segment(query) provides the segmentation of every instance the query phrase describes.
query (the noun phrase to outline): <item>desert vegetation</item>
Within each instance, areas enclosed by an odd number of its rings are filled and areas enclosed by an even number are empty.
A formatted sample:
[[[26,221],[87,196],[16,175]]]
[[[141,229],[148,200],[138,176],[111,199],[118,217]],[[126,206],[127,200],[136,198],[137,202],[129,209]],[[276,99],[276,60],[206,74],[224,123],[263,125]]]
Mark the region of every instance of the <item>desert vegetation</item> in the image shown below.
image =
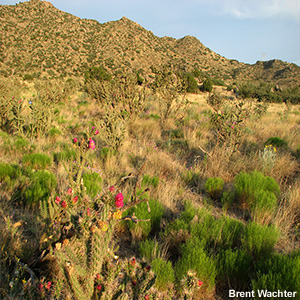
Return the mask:
[[[276,60],[248,65],[224,58],[204,46],[196,38],[189,36],[180,39],[160,38],[127,18],[101,24],[96,21],[81,19],[58,10],[48,1],[32,0],[15,5],[0,5],[0,223],[0,299],[94,300],[102,299],[228,299],[229,288],[239,291],[261,290],[298,292],[293,299],[300,299],[300,113],[299,66]]]
[[[0,201],[1,230],[0,253],[0,296],[6,299],[228,299],[228,289],[244,290],[259,289],[299,291],[300,267],[300,180],[299,176],[300,142],[300,105],[271,103],[237,93],[224,86],[212,86],[211,92],[188,93],[189,80],[168,68],[157,69],[154,79],[141,82],[136,73],[123,73],[112,77],[102,68],[87,68],[85,80],[28,80],[5,78],[1,79],[0,104],[1,124]]]

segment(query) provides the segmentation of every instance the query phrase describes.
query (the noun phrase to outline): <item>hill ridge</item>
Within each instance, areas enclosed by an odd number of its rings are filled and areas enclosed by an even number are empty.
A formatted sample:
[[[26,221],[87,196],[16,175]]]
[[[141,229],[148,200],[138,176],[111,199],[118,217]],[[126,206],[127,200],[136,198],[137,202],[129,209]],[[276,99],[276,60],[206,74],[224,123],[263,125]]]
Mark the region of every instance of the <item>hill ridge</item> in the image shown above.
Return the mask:
[[[140,71],[146,76],[151,75],[153,66],[172,65],[183,71],[189,72],[195,69],[200,70],[203,76],[209,76],[224,80],[230,79],[239,80],[243,79],[252,80],[265,76],[264,80],[285,83],[293,81],[294,83],[300,80],[300,68],[296,65],[280,62],[271,63],[271,68],[267,71],[266,62],[251,65],[228,59],[214,52],[201,43],[197,38],[190,35],[177,39],[170,37],[157,37],[153,33],[125,16],[118,20],[101,23],[97,20],[83,19],[55,8],[51,2],[38,0],[32,0],[14,5],[0,5],[0,74],[7,76],[27,73],[39,77],[58,77],[81,76],[89,66],[104,65],[112,74],[121,70]]]

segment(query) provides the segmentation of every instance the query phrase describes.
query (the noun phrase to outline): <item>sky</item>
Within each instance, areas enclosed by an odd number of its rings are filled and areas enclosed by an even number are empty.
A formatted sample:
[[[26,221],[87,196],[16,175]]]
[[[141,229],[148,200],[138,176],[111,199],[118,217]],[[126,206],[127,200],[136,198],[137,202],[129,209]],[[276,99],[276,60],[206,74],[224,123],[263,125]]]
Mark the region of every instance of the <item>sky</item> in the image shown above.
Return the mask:
[[[189,35],[195,36],[207,47],[213,51],[229,59],[235,59],[241,62],[253,64],[257,61],[279,59],[300,65],[300,0],[152,0],[71,0],[49,0],[56,8],[82,18],[93,19],[101,23],[117,20],[125,16],[160,37],[167,36],[179,38]],[[14,4],[25,1],[0,0],[0,4]]]

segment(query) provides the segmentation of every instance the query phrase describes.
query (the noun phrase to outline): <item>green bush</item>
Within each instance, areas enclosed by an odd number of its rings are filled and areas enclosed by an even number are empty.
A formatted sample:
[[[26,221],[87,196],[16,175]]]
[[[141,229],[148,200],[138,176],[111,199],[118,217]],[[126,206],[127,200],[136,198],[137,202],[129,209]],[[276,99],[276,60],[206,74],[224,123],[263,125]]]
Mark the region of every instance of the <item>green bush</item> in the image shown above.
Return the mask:
[[[115,151],[110,148],[106,147],[103,147],[100,151],[100,157],[103,161],[104,162],[105,162],[115,154]]]
[[[201,177],[200,174],[191,170],[188,170],[181,173],[181,177],[183,180],[189,187],[194,188],[198,188]]]
[[[224,211],[227,211],[231,206],[234,201],[234,194],[231,192],[224,191],[221,198],[222,207]]]
[[[57,128],[56,127],[52,127],[48,132],[47,134],[48,136],[53,138],[58,136],[61,135],[61,131]]]
[[[93,198],[98,194],[101,192],[102,184],[102,179],[98,173],[85,173],[87,172],[83,173],[83,181],[85,188],[86,186],[86,191],[89,196]]]
[[[217,271],[215,261],[209,256],[206,253],[201,242],[197,239],[190,239],[181,247],[182,254],[181,258],[176,262],[175,269],[176,277],[180,280],[187,275],[188,270],[193,270],[197,273],[198,279],[204,282],[203,286],[206,290],[211,291],[214,289],[216,274],[217,276]]]
[[[274,146],[275,147],[282,148],[286,148],[288,147],[288,143],[284,140],[278,137],[271,137],[265,142],[265,146],[270,145]]]
[[[155,259],[159,257],[160,255],[160,248],[158,242],[155,240],[148,240],[147,238],[147,240],[140,242],[139,248],[140,254],[142,258],[150,263]]]
[[[159,182],[159,177],[154,176],[152,177],[148,175],[144,174],[146,175],[143,175],[143,178],[141,184],[142,187],[147,187],[151,186],[155,188],[158,186]]]
[[[65,150],[58,152],[57,152],[53,154],[53,158],[56,163],[63,162],[68,162],[76,159],[76,151],[73,149],[65,149]]]
[[[0,163],[0,181],[2,181],[6,179],[7,177],[9,178],[13,176],[14,172],[14,170],[12,166],[8,164],[4,163]]]
[[[163,215],[164,209],[161,203],[156,200],[150,200],[149,203],[150,209],[149,213],[147,203],[143,202],[127,211],[127,214],[131,215],[134,213],[137,218],[143,220],[151,220],[149,221],[145,221],[136,223],[128,222],[128,225],[131,232],[136,238],[146,238],[152,230],[154,232],[160,230],[160,222]]]
[[[181,214],[180,216],[180,220],[182,220],[187,224],[189,224],[194,218],[196,214],[196,210],[195,208],[190,201],[186,201],[184,205],[184,210]]]
[[[222,194],[224,186],[224,182],[223,179],[216,177],[214,178],[210,178],[206,181],[205,186],[205,190],[211,199],[215,200],[219,199]]]
[[[232,288],[236,290],[241,290],[245,289],[249,286],[250,276],[249,271],[251,268],[252,257],[248,253],[243,250],[238,249],[236,250],[228,249],[226,250],[221,250],[217,257],[217,269],[218,274],[217,276],[218,284],[222,286],[225,290],[226,289]]]
[[[258,270],[256,276],[256,278],[252,280],[252,290],[285,291],[297,291],[296,297],[292,299],[300,299],[300,293],[299,295],[300,287],[300,253],[295,255],[281,254],[276,254],[265,260],[262,260],[258,266]],[[276,298],[277,299],[287,299],[285,296]],[[257,294],[255,299],[260,299]]]
[[[39,204],[39,202],[44,201],[45,201],[50,197],[52,192],[56,186],[57,183],[56,178],[54,174],[46,170],[40,170],[36,172],[31,173],[30,180],[31,183],[25,190],[21,192],[21,197],[25,202],[27,204],[32,205]]]
[[[245,228],[244,233],[241,240],[242,244],[242,248],[255,258],[268,257],[272,253],[274,246],[277,241],[279,237],[279,232],[277,228],[273,226],[266,226],[259,224],[255,222],[252,222],[247,224]]]
[[[241,238],[245,227],[243,223],[235,219],[231,218],[227,216],[222,216],[213,223],[213,225],[210,229],[210,233],[209,234],[213,248],[222,249],[238,248],[241,242]]]
[[[153,260],[151,264],[153,272],[155,273],[157,277],[155,283],[156,288],[161,291],[165,291],[170,285],[174,283],[175,279],[175,275],[174,270],[170,261],[165,261],[165,260],[161,258],[157,258]]]
[[[191,225],[191,236],[196,239],[200,241],[203,247],[210,244],[209,243],[211,240],[211,228],[213,227],[216,220],[215,219],[211,214],[210,212],[205,209],[201,209],[197,214],[198,218],[198,222]]]
[[[234,187],[235,193],[240,202],[248,205],[251,210],[262,208],[273,210],[276,208],[277,204],[276,200],[280,193],[279,185],[276,183],[275,179],[271,177],[265,176],[261,172],[253,171],[255,172],[248,173],[240,172],[235,178],[234,183]],[[262,203],[261,197],[263,196],[266,200],[267,204]]]
[[[42,169],[46,169],[46,168],[51,166],[52,164],[52,158],[45,154],[39,153],[31,153],[33,154],[25,155],[24,154],[22,161],[24,166],[29,166],[32,168],[37,170]]]
[[[211,79],[209,78],[208,78],[203,82],[202,91],[205,92],[211,92],[213,88],[213,84]]]

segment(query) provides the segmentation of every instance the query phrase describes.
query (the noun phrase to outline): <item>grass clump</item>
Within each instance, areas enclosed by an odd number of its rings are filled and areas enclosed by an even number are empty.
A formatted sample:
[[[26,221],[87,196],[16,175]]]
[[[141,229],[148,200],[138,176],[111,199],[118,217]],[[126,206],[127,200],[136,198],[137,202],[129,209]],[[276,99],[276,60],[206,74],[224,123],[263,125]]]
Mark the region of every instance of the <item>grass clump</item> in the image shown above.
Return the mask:
[[[197,277],[204,282],[203,288],[209,291],[213,290],[215,285],[215,280],[217,273],[216,265],[215,261],[212,257],[208,256],[203,247],[202,243],[197,239],[190,239],[181,247],[182,255],[178,261],[175,266],[176,277],[180,280],[185,276],[186,276],[189,270],[193,270],[197,273]]]
[[[144,221],[137,223],[129,222],[128,224],[131,234],[134,239],[139,240],[146,238],[150,233],[151,231],[154,232],[159,230],[160,226],[160,222],[163,215],[164,210],[162,204],[156,200],[150,200],[149,202],[150,212],[149,212],[147,203],[143,202],[132,208],[126,212],[131,215],[134,213],[137,218]]]
[[[235,177],[234,184],[234,190],[237,198],[243,207],[251,210],[256,218],[260,216],[264,218],[266,215],[274,213],[277,207],[277,197],[280,193],[279,186],[273,177],[265,176],[261,173],[257,171],[248,173],[242,172]]]
[[[102,184],[102,179],[98,173],[83,173],[83,183],[86,189],[87,194],[91,197],[94,198],[97,194],[101,192]]]
[[[271,254],[277,241],[279,237],[279,231],[276,227],[272,226],[266,226],[259,224],[255,222],[247,223],[242,239],[242,248],[245,250],[255,258],[267,257]]]
[[[214,177],[216,178],[210,178],[206,181],[205,186],[205,190],[211,199],[215,200],[219,199],[222,194],[224,186],[224,180],[218,177]]]
[[[256,275],[256,278],[252,280],[252,287],[254,290],[283,291],[300,291],[300,255],[299,253],[295,255],[279,254],[273,255],[266,260],[260,262],[259,268]],[[295,299],[300,299],[298,292]],[[277,298],[280,299],[287,299],[282,297]],[[254,298],[258,300],[258,297]]]
[[[34,169],[36,170],[45,169],[51,166],[52,164],[52,158],[46,154],[40,153],[31,153],[33,154],[24,155],[22,161],[24,166],[29,166]]]
[[[45,170],[40,170],[32,173],[29,178],[30,184],[26,189],[26,185],[25,184],[25,189],[21,190],[21,199],[23,199],[27,205],[31,206],[32,205],[37,205],[42,201],[46,201],[51,195],[51,194],[56,186],[57,183],[55,175],[49,171]]]
[[[155,286],[159,289],[158,290],[164,291],[169,288],[168,287],[174,283],[175,279],[175,275],[174,270],[170,261],[167,261],[161,258],[157,258],[152,261],[151,265],[153,270],[157,277],[155,282]]]

